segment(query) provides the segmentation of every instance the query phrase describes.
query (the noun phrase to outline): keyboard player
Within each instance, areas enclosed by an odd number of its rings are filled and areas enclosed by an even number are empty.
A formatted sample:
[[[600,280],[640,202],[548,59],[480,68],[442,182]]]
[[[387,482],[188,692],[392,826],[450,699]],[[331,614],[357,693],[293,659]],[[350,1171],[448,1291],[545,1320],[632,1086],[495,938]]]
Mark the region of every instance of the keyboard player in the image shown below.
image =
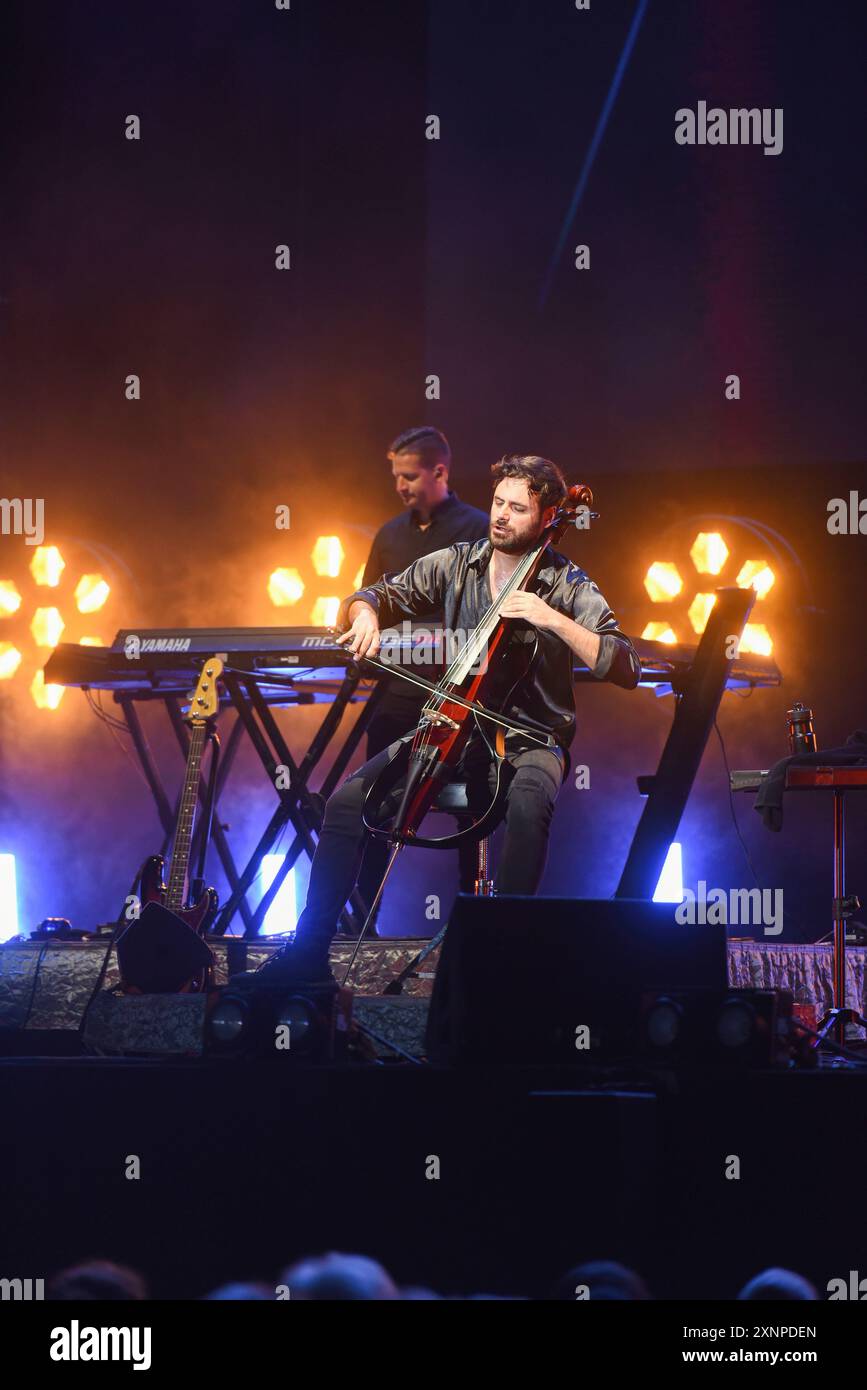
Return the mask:
[[[406,430],[391,442],[386,456],[403,510],[381,526],[373,541],[363,575],[362,588],[390,573],[401,573],[416,560],[459,541],[474,541],[488,537],[489,515],[462,501],[449,485],[451,451],[446,437],[436,428],[423,426]],[[368,760],[417,726],[426,694],[397,677],[388,682],[368,731],[367,748]],[[367,843],[358,888],[367,903],[374,897],[386,867],[389,847],[384,840],[371,840]],[[475,853],[469,855],[468,870],[472,877]]]

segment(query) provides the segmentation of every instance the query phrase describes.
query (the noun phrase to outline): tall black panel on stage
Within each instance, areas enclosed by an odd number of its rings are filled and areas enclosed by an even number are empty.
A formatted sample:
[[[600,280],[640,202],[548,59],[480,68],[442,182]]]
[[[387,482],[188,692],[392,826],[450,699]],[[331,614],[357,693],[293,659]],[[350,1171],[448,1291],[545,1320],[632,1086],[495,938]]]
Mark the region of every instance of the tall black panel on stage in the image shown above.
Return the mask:
[[[641,995],[646,991],[696,989],[725,990],[727,983],[725,925],[680,925],[675,919],[675,905],[641,900],[608,900],[526,897],[476,897],[461,895],[456,901],[444,941],[428,1019],[427,1052],[433,1061],[497,1063],[550,1062],[600,1064],[628,1055],[634,1047]]]

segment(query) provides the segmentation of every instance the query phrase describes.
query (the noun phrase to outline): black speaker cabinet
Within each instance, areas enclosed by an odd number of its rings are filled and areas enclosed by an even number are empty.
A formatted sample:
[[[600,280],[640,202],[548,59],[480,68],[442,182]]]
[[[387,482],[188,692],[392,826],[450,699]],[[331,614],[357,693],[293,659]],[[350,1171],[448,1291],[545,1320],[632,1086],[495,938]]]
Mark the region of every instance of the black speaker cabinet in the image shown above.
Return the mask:
[[[642,994],[654,990],[727,988],[726,931],[725,925],[681,925],[674,920],[675,905],[639,900],[592,900],[532,897],[477,898],[460,894],[449,921],[433,991],[427,1031],[427,1052],[433,1062],[603,1064],[637,1053]]]

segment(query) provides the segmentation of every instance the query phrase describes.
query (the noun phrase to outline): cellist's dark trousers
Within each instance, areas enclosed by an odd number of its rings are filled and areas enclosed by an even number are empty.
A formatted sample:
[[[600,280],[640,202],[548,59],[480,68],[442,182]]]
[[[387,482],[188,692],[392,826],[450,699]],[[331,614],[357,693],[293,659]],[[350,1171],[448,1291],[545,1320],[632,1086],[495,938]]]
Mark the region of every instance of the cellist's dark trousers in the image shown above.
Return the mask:
[[[324,954],[336,929],[339,915],[355,885],[366,835],[361,812],[368,790],[400,745],[396,742],[365,763],[334,792],[327,802],[322,830],[312,864],[307,903],[298,923],[297,940],[301,948]],[[494,878],[497,893],[533,895],[537,890],[545,868],[550,824],[563,773],[563,754],[551,749],[535,748],[506,755],[512,772],[508,787],[504,841]],[[463,767],[460,775],[466,777],[472,815],[479,816],[490,801],[494,770],[488,758]],[[400,785],[392,793],[386,808],[396,811],[400,795]]]

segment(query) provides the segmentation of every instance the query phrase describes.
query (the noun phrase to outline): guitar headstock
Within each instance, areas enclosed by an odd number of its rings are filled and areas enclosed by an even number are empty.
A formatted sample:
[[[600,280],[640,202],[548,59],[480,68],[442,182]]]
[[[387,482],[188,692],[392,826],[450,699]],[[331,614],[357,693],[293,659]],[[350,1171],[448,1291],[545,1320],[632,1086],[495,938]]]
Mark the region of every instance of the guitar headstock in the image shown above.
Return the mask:
[[[186,716],[189,722],[203,722],[217,713],[219,708],[219,696],[217,688],[217,680],[223,670],[223,661],[217,657],[211,657],[204,663],[197,686],[191,698],[190,708]]]

